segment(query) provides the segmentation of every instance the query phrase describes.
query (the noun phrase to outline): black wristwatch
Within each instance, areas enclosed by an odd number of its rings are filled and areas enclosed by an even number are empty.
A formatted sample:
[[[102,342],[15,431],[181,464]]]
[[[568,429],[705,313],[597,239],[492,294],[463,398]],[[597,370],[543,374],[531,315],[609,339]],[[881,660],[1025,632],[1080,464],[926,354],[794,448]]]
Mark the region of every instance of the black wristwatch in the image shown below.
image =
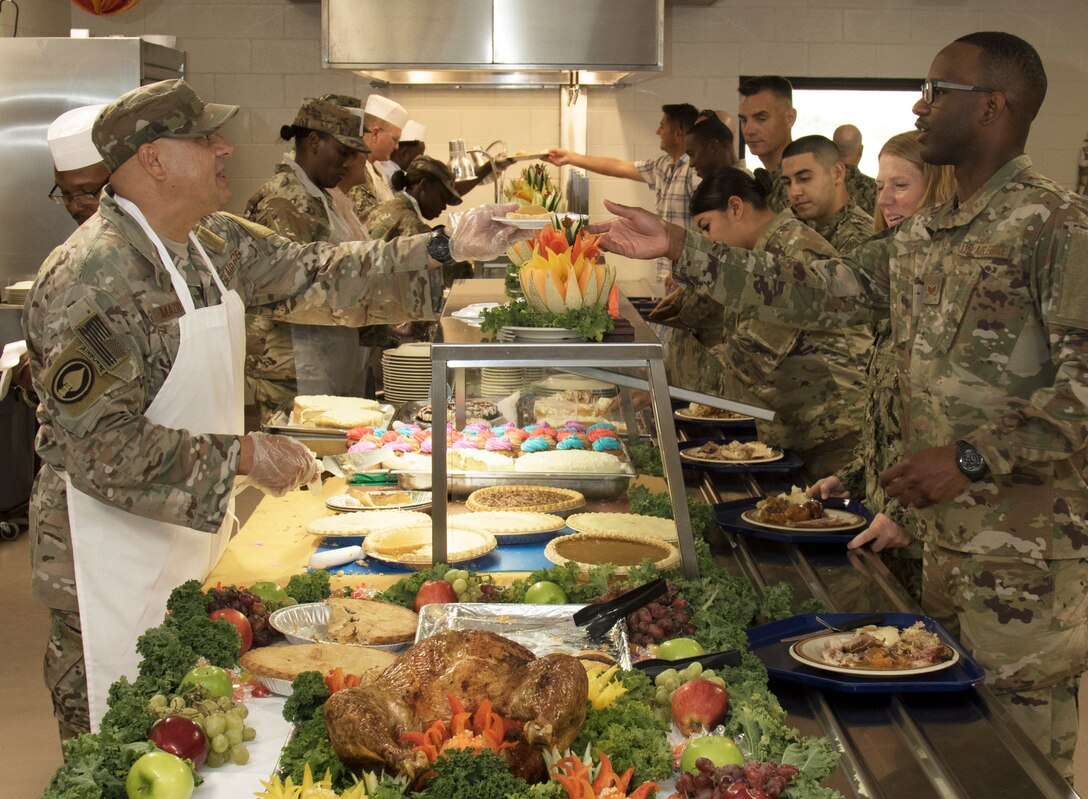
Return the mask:
[[[966,441],[961,440],[956,442],[956,455],[957,465],[962,474],[974,481],[979,479],[986,474],[988,467],[982,453],[973,445]]]
[[[450,239],[443,226],[438,226],[434,230],[427,244],[427,251],[430,257],[442,264],[447,264],[452,262],[450,250]]]

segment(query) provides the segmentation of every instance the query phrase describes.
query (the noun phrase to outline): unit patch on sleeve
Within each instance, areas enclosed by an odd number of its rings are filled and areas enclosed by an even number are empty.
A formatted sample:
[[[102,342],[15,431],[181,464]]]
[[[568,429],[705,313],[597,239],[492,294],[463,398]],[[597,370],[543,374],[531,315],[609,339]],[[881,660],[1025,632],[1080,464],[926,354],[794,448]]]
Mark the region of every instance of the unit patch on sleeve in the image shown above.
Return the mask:
[[[94,313],[75,326],[75,333],[83,345],[89,357],[93,360],[97,371],[102,372],[111,370],[131,355],[118,337],[109,327],[100,313]]]
[[[51,393],[58,403],[69,405],[79,402],[91,392],[95,382],[95,371],[89,360],[78,357],[74,357],[65,362],[56,370],[51,381],[50,388]]]

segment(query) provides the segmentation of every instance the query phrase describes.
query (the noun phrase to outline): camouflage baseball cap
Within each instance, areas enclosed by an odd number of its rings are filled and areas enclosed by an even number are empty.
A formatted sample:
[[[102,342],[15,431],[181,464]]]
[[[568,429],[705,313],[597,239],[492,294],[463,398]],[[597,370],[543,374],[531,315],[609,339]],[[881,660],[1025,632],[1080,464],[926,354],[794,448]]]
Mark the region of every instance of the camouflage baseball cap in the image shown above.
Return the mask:
[[[216,131],[237,113],[239,106],[204,102],[183,79],[173,79],[143,86],[125,93],[103,108],[92,127],[92,140],[108,168],[113,171],[135,154],[140,145],[162,138],[196,138]]]
[[[463,201],[456,188],[454,174],[447,165],[429,156],[418,156],[410,162],[406,170],[409,183],[417,183],[423,176],[438,180],[446,190],[448,195],[447,200],[447,205],[460,205]]]
[[[318,99],[322,101],[326,101],[334,103],[348,109],[362,109],[362,102],[360,98],[348,95],[331,93],[320,96]]]
[[[361,130],[361,117],[351,112],[336,102],[323,98],[307,98],[303,102],[293,122],[294,126],[329,134],[346,147],[366,153],[371,151],[360,136]]]

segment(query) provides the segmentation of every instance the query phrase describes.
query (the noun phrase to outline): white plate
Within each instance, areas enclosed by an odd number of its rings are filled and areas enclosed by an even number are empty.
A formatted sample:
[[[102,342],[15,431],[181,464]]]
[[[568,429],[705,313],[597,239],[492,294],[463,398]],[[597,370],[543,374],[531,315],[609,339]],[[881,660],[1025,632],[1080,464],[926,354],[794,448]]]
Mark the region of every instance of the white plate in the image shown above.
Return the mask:
[[[840,524],[834,526],[824,527],[787,526],[760,521],[757,516],[758,511],[755,507],[741,513],[741,518],[747,523],[765,528],[797,533],[819,533],[842,532],[853,530],[862,527],[867,523],[863,516],[843,510],[828,508],[824,509],[825,516],[840,520]]]
[[[373,511],[388,509],[405,510],[424,510],[431,507],[432,501],[432,494],[428,491],[379,490],[367,493],[380,494],[407,494],[411,500],[407,503],[384,505],[377,507],[366,506],[350,494],[334,496],[326,500],[326,507],[332,510],[340,512]]]
[[[583,337],[581,333],[567,328],[534,327],[505,326],[500,329],[500,333],[504,333],[514,338],[526,340],[553,341],[580,341]]]
[[[552,225],[553,216],[561,219],[569,219],[573,221],[583,220],[584,221],[589,218],[578,214],[564,213],[566,214],[551,214],[544,216],[527,218],[505,217],[495,217],[494,221],[509,225],[521,229],[541,229]]]
[[[726,465],[735,464],[758,464],[774,462],[780,460],[784,457],[784,453],[780,450],[776,449],[773,455],[765,458],[743,459],[732,459],[699,457],[688,453],[692,450],[681,450],[680,455],[682,459],[702,463]]]
[[[949,660],[936,664],[914,668],[900,669],[866,669],[843,667],[826,662],[823,656],[824,649],[830,643],[840,643],[851,639],[855,632],[838,633],[834,632],[816,633],[795,643],[789,648],[789,654],[800,663],[815,668],[827,671],[855,676],[885,677],[913,676],[943,670],[952,666],[958,662],[960,655],[956,649],[945,644],[952,652],[952,656]]]
[[[477,320],[481,318],[483,311],[492,308],[498,307],[500,303],[494,302],[486,302],[482,303],[475,303],[454,311],[449,315],[464,321]]]

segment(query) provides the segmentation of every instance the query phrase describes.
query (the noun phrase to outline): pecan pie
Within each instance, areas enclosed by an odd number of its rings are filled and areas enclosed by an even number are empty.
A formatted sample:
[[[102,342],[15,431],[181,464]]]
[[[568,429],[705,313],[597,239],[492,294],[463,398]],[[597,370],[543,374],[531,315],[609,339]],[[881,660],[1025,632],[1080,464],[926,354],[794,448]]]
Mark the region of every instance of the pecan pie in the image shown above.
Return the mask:
[[[466,502],[467,509],[471,511],[517,511],[551,513],[571,510],[585,504],[585,497],[578,491],[564,488],[532,485],[518,485],[516,486],[495,486],[479,489],[470,494]]]

